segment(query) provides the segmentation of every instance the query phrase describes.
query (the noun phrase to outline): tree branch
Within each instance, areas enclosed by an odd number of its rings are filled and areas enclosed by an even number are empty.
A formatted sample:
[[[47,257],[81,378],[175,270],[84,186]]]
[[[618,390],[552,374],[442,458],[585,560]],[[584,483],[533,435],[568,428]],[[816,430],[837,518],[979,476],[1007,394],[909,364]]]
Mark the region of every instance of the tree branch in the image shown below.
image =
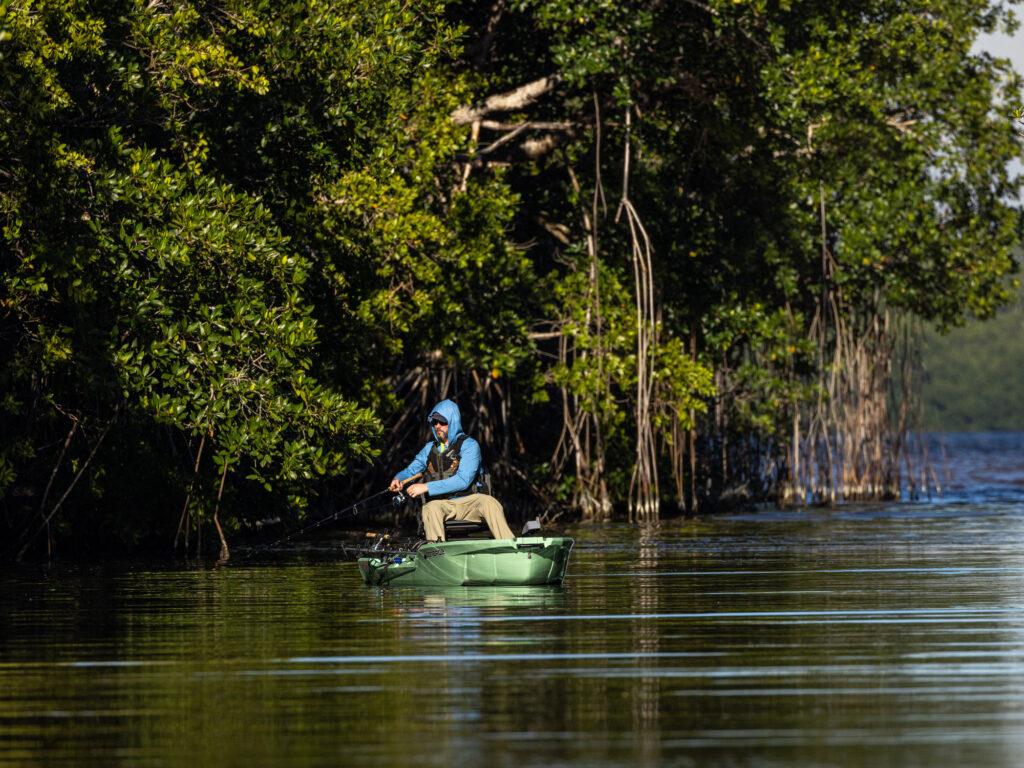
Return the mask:
[[[523,85],[509,92],[494,95],[487,98],[482,105],[475,107],[461,106],[452,113],[451,120],[457,125],[465,125],[481,120],[484,116],[497,112],[507,112],[525,108],[550,91],[562,80],[561,76],[556,73]]]

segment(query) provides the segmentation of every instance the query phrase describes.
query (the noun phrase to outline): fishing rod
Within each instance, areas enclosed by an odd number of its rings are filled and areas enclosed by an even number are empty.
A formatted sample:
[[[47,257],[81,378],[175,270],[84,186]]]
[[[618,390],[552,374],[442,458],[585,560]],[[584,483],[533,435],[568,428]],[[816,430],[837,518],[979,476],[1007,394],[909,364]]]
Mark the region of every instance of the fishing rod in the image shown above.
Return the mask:
[[[390,493],[391,489],[387,488],[338,511],[280,539],[251,551],[241,559],[245,560],[254,555],[276,547],[299,536],[316,530],[329,522],[335,521],[344,514],[355,510],[359,507],[385,494]],[[420,472],[400,482],[403,487],[408,483],[420,477],[424,473]],[[404,495],[399,490],[396,502],[405,501]]]

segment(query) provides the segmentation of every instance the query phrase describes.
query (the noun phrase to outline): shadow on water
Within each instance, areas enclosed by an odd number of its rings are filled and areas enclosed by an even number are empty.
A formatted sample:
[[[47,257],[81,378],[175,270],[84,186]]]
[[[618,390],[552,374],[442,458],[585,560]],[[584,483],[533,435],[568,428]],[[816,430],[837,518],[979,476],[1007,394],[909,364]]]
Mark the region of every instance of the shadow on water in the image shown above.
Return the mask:
[[[465,761],[518,766],[582,765],[1016,766],[1024,744],[1024,488],[1019,480],[1024,439],[999,436],[993,442],[947,441],[949,462],[961,475],[942,499],[902,505],[852,505],[833,509],[768,510],[637,528],[622,524],[577,526],[568,575],[562,587],[379,588],[363,586],[354,563],[338,561],[329,544],[299,546],[217,570],[158,568],[143,563],[0,572],[0,764],[278,764],[391,766],[411,761],[432,767]]]

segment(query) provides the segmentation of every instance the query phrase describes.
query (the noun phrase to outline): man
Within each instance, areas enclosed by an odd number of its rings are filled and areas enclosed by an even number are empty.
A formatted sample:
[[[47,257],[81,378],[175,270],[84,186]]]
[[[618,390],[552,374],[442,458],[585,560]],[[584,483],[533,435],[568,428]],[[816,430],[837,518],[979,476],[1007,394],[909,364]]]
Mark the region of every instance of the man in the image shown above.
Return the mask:
[[[423,472],[426,482],[411,483],[405,490],[410,497],[430,496],[430,500],[423,506],[422,515],[426,539],[430,541],[445,541],[444,520],[485,522],[496,540],[515,538],[506,521],[501,504],[490,495],[478,492],[476,485],[481,466],[481,455],[478,442],[462,433],[460,412],[456,404],[446,399],[437,404],[428,418],[434,438],[426,444],[409,465],[393,479],[389,487],[393,491],[402,490],[403,481]]]

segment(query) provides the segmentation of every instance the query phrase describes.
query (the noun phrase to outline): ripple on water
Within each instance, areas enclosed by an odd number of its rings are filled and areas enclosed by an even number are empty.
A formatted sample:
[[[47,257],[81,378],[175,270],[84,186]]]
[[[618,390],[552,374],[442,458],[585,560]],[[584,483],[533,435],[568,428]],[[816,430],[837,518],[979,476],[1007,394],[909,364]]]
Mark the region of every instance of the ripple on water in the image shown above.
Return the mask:
[[[944,498],[920,503],[747,513],[634,528],[623,524],[579,526],[570,531],[577,541],[563,588],[381,589],[363,587],[353,564],[334,562],[324,544],[312,553],[212,571],[115,564],[0,574],[0,765],[59,763],[322,765],[448,765],[455,761],[522,766],[557,765],[1017,766],[1024,741],[1024,563],[1024,437],[998,439],[979,455],[968,440],[948,443],[945,452],[963,471]]]

